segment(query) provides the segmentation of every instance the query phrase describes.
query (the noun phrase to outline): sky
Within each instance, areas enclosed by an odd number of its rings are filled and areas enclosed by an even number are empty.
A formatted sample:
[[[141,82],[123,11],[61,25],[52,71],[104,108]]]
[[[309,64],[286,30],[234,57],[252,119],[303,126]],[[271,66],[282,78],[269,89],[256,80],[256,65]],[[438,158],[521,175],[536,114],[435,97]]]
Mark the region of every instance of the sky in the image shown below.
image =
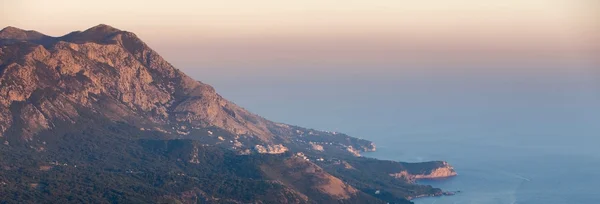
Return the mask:
[[[0,0],[0,27],[13,26],[28,30],[35,30],[53,36],[60,36],[75,30],[83,30],[101,23],[135,33],[170,62],[196,78],[239,76],[302,76],[350,74],[364,76],[383,76],[405,72],[473,73],[482,72],[518,72],[522,74],[561,73],[572,71],[576,67],[582,71],[597,74],[594,69],[599,63],[595,56],[600,56],[600,1],[592,0],[370,0],[307,0],[298,1],[278,0],[222,0],[218,1],[190,0],[113,0],[93,1],[71,0]]]

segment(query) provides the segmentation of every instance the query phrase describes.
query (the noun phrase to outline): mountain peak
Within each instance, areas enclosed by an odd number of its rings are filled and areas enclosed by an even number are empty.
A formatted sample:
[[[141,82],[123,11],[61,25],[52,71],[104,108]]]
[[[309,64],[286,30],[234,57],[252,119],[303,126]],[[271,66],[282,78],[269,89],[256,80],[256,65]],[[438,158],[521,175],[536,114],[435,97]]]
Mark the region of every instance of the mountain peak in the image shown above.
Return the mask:
[[[6,32],[10,33],[21,32],[25,32],[25,30],[11,26],[8,26],[6,27],[1,30],[0,29],[0,33],[8,33]]]
[[[78,32],[73,32],[60,38],[65,41],[80,43],[85,42],[92,42],[103,43],[112,36],[117,33],[124,32],[111,26],[104,24],[100,24],[86,30],[82,32],[76,31]]]
[[[105,24],[99,24],[84,31],[84,33],[113,33],[121,31],[121,30],[115,28],[109,25]]]
[[[46,37],[48,37],[43,34],[36,31],[24,30],[16,27],[10,26],[1,29],[0,32],[0,39],[15,40],[38,40],[42,38]]]

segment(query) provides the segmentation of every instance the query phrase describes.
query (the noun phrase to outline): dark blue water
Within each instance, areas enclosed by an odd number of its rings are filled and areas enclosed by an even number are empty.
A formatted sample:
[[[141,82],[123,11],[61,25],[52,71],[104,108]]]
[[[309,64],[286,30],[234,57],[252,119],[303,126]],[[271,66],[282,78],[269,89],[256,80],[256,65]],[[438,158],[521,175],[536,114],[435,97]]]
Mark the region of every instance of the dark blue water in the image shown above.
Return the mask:
[[[597,76],[584,72],[570,73],[543,75],[502,75],[443,76],[435,75],[397,75],[372,77],[345,76],[269,78],[250,78],[242,81],[222,79],[203,80],[214,85],[221,94],[242,106],[269,119],[324,130],[338,131],[374,141],[378,146],[378,151],[365,156],[383,159],[414,162],[434,160],[444,160],[450,162],[460,175],[446,180],[421,182],[448,190],[459,190],[463,192],[454,196],[416,199],[415,203],[527,203],[538,204],[561,203],[600,203],[600,142],[600,88]]]

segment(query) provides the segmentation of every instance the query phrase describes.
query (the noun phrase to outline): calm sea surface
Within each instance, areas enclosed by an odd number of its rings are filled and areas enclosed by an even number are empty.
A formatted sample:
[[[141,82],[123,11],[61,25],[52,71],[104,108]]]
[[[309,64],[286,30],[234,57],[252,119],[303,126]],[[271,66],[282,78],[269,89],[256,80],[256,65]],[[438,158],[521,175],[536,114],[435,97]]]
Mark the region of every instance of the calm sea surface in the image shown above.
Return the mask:
[[[365,77],[337,77],[274,79],[249,79],[241,86],[239,81],[217,80],[203,80],[215,86],[218,92],[241,106],[272,120],[324,130],[338,131],[374,141],[377,145],[377,152],[364,155],[381,159],[414,162],[436,160],[445,160],[454,166],[460,176],[445,180],[420,182],[447,190],[459,190],[463,193],[451,196],[413,200],[418,204],[428,203],[527,203],[536,204],[567,203],[600,203],[600,97],[599,78],[583,73],[569,73],[564,75],[544,76],[469,76],[451,77],[445,76]]]

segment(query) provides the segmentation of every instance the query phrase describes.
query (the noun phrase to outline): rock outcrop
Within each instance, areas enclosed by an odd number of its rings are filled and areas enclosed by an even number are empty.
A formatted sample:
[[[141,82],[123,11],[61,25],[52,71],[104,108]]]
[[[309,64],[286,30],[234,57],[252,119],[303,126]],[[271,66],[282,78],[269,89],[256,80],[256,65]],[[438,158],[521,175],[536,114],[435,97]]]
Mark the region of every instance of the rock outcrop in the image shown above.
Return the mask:
[[[276,144],[278,145],[267,145],[266,147],[262,145],[257,145],[256,144],[255,149],[258,153],[265,154],[281,154],[287,152],[288,150],[286,147],[280,144]]]
[[[415,182],[416,180],[423,179],[439,179],[451,177],[459,175],[455,172],[455,171],[453,167],[446,162],[441,162],[441,165],[424,171],[418,172],[409,172],[408,170],[404,170],[397,173],[391,173],[390,176],[401,179],[404,179],[411,182]]]

